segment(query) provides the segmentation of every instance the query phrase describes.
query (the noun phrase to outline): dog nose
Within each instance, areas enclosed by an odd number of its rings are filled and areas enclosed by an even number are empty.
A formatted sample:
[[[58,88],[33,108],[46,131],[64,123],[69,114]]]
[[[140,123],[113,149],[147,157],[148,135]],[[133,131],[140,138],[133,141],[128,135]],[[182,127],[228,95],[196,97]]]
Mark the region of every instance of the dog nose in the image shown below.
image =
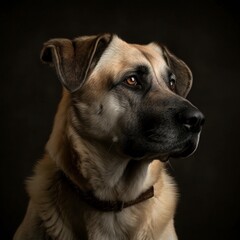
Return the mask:
[[[201,131],[201,128],[204,123],[205,119],[204,115],[197,109],[195,108],[191,108],[179,113],[179,121],[188,131],[192,132],[197,133]]]

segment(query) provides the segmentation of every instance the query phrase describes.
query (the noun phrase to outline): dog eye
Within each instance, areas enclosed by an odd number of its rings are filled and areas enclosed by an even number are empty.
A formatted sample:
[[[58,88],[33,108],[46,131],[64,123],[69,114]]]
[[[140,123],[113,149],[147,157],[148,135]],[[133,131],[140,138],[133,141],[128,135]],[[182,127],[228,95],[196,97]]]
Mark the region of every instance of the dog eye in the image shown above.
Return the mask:
[[[131,87],[140,86],[141,85],[138,80],[137,76],[133,75],[128,77],[124,80],[124,82],[125,84]]]
[[[176,76],[175,75],[171,73],[169,77],[169,88],[173,91],[175,91],[176,85]]]

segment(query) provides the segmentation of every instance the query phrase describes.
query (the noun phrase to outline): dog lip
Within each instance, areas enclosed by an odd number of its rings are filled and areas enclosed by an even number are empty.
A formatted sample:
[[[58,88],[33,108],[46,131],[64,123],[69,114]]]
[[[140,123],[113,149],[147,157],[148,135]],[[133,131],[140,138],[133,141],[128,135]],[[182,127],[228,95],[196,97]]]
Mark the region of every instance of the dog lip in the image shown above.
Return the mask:
[[[152,134],[150,138],[145,138],[145,142],[140,143],[140,145],[136,144],[136,138],[128,138],[124,149],[124,153],[128,156],[135,160],[150,159],[157,159],[163,162],[167,162],[170,157],[177,158],[184,158],[189,156],[193,154],[197,148],[199,140],[200,133],[192,133],[185,136],[180,140],[175,139],[170,146],[165,148],[162,144],[164,143],[159,134],[155,133],[157,134]]]
[[[191,140],[187,140],[185,143],[181,143],[185,145],[184,146],[181,150],[177,151],[174,152],[174,150],[170,155],[171,157],[176,158],[181,158],[181,157],[183,158],[191,156],[196,150],[198,145],[198,140],[194,140],[190,139]]]

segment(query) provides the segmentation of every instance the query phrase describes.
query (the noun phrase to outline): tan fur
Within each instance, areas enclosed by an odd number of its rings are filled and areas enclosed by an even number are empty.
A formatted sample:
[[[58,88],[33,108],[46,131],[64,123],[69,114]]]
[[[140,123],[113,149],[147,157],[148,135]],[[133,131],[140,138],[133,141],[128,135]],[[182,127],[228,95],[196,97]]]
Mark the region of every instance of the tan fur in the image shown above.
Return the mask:
[[[158,160],[148,159],[138,161],[131,171],[125,172],[131,159],[119,153],[118,144],[119,130],[116,121],[125,113],[125,107],[113,96],[108,94],[108,76],[112,76],[114,80],[122,71],[136,63],[144,63],[152,69],[157,77],[153,84],[166,90],[164,94],[171,94],[161,79],[161,72],[166,64],[163,59],[161,49],[154,44],[143,46],[126,43],[115,36],[84,84],[80,90],[79,94],[75,94],[74,99],[78,112],[83,119],[87,118],[91,127],[89,130],[77,117],[72,107],[72,98],[70,93],[65,89],[56,115],[52,132],[46,147],[46,153],[43,159],[39,161],[35,169],[35,175],[27,182],[27,188],[30,198],[29,208],[23,221],[15,235],[14,240],[45,239],[49,236],[53,239],[75,240],[80,239],[103,240],[128,240],[176,240],[173,218],[176,206],[176,189],[172,179],[166,172],[164,163]],[[152,185],[154,186],[154,197],[145,201],[117,212],[100,212],[92,208],[79,198],[74,186],[69,186],[69,181],[82,190],[92,190],[97,198],[104,200],[116,200],[129,201],[135,199]],[[105,106],[101,118],[97,115],[97,102],[101,102]],[[88,130],[94,138],[90,139],[83,134]],[[73,158],[72,149],[76,152],[77,157]],[[62,177],[62,171],[67,176],[68,180]],[[80,129],[80,133],[76,132],[76,126]],[[98,140],[103,139],[104,143]]]

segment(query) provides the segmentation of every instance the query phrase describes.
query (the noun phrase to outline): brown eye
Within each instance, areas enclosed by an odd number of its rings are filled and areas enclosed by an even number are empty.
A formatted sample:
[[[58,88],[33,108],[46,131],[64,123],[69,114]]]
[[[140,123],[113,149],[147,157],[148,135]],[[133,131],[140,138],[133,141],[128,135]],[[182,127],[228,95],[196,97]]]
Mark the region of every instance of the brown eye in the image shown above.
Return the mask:
[[[124,78],[124,80],[122,82],[125,86],[132,89],[133,90],[141,90],[143,86],[140,80],[138,75],[136,74],[132,74],[134,75],[130,75]]]
[[[171,74],[169,77],[169,88],[173,91],[175,91],[176,85],[176,78],[174,74]]]
[[[133,87],[139,85],[140,85],[136,76],[131,76],[127,77],[124,81],[124,83],[128,85],[129,86]]]

